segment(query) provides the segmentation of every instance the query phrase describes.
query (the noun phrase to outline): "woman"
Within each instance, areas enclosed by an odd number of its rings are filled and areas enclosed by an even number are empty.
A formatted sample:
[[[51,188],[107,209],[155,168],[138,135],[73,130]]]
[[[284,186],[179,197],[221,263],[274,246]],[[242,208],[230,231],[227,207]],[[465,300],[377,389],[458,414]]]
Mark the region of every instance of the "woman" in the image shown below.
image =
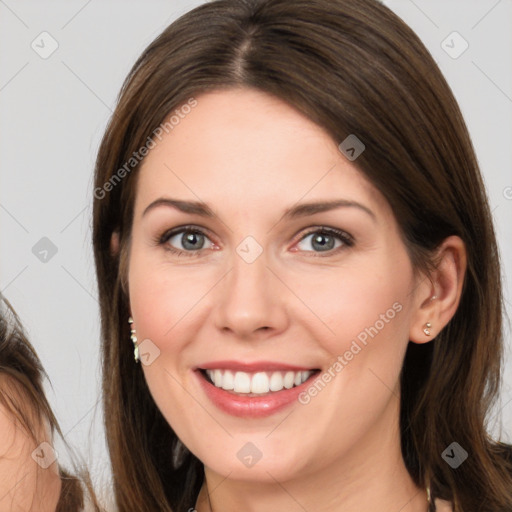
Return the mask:
[[[448,85],[418,37],[386,7],[373,0],[238,0],[218,0],[201,5],[172,24],[143,52],[125,81],[115,111],[102,142],[96,163],[93,239],[101,306],[106,424],[118,510],[225,512],[243,509],[257,510],[512,511],[512,470],[508,447],[489,438],[483,425],[499,388],[502,349],[500,272],[495,239],[485,191],[466,126]]]
[[[56,452],[53,447],[53,437],[56,432],[62,439],[62,433],[44,393],[43,384],[44,371],[36,353],[24,334],[19,318],[7,300],[2,296],[0,300],[0,438],[0,511],[66,512],[84,510],[100,510],[93,493],[89,476],[85,470],[81,470],[81,476],[90,494],[91,500],[85,505],[86,494],[79,479],[69,473],[59,465]]]

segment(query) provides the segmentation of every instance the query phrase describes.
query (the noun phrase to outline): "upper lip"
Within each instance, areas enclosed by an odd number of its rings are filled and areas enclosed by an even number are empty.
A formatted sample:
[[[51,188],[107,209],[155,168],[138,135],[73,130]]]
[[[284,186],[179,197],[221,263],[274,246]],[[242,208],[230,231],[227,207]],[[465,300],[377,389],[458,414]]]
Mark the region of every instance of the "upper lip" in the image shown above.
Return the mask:
[[[213,361],[202,364],[197,367],[198,370],[205,369],[223,369],[246,372],[248,373],[262,371],[278,371],[282,370],[295,371],[306,371],[315,369],[314,367],[308,366],[304,366],[292,365],[288,363],[284,363],[273,361],[261,361],[245,362],[229,360],[224,360],[222,361]]]

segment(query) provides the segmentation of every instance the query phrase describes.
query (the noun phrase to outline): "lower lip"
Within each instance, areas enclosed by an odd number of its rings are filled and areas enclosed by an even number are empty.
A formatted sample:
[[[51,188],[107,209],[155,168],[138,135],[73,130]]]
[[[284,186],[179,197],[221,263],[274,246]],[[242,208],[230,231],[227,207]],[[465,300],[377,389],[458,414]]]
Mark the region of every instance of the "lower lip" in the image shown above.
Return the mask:
[[[230,392],[217,387],[212,384],[203,376],[199,370],[194,371],[199,381],[201,386],[208,397],[218,408],[225,412],[234,416],[249,418],[259,418],[269,416],[285,408],[294,402],[298,402],[298,395],[308,387],[316,376],[317,371],[306,381],[298,386],[260,396],[246,396],[234,394]]]

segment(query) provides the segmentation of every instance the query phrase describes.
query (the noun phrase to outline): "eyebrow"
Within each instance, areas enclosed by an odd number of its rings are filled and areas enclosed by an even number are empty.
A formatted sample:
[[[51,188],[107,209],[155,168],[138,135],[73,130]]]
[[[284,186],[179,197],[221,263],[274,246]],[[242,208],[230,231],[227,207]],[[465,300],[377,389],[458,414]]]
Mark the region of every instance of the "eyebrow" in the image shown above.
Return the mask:
[[[377,220],[374,212],[367,207],[357,202],[341,199],[328,201],[316,202],[298,204],[287,209],[282,218],[289,220],[324,212],[343,207],[355,207],[368,214],[373,220]],[[207,203],[195,201],[186,201],[163,197],[154,201],[147,206],[141,215],[144,216],[153,209],[160,206],[165,206],[174,208],[185,213],[194,214],[205,217],[213,218],[216,215]]]

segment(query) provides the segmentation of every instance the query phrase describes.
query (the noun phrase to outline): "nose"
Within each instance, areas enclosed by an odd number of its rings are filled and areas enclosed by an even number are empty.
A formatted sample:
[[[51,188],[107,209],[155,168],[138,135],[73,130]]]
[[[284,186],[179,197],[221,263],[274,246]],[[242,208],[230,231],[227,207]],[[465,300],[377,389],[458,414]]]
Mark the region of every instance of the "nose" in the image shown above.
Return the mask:
[[[219,330],[232,333],[237,338],[248,340],[272,336],[286,329],[288,322],[285,304],[286,298],[286,287],[269,267],[265,252],[265,250],[252,264],[246,261],[235,252],[233,256],[231,269],[218,286],[215,307],[215,323]]]

